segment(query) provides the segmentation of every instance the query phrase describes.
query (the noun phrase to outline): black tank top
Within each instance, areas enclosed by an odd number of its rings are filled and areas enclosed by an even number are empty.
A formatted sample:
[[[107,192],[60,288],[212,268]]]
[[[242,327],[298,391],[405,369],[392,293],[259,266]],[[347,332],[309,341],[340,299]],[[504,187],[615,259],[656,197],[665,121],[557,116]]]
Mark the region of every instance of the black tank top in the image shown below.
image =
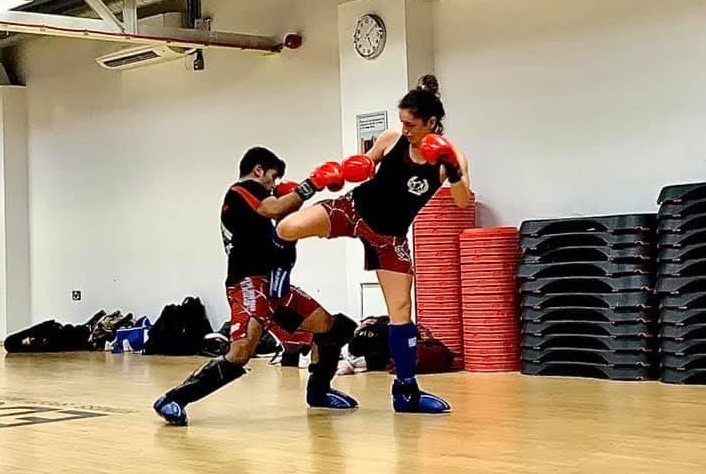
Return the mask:
[[[353,200],[356,209],[366,223],[376,232],[383,235],[406,236],[409,227],[417,214],[440,187],[440,165],[420,164],[414,163],[409,156],[409,141],[402,135],[389,153],[382,158],[375,176],[370,180],[353,189]]]
[[[268,275],[273,265],[273,257],[275,249],[272,239],[274,228],[271,219],[260,215],[256,210],[259,206],[261,201],[267,198],[270,194],[263,185],[253,180],[244,180],[233,185],[226,193],[221,212],[221,229],[223,242],[228,259],[228,272],[226,280],[227,287],[246,277]]]

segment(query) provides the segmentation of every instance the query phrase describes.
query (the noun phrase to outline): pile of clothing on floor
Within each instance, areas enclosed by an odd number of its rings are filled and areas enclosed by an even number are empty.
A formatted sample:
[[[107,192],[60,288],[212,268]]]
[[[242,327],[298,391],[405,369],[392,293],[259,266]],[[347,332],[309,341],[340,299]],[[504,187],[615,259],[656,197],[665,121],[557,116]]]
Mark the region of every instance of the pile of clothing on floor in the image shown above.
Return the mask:
[[[45,321],[7,336],[4,342],[5,350],[9,353],[87,351],[138,352],[145,354],[182,355],[195,355],[201,352],[205,335],[214,332],[206,315],[205,308],[198,297],[187,297],[179,304],[167,304],[153,325],[147,315],[135,319],[132,313],[123,314],[120,310],[107,314],[105,310],[101,310],[90,318],[86,323],[78,325],[60,323],[53,319]]]
[[[45,321],[7,336],[4,342],[5,349],[8,353],[19,352],[55,352],[103,350],[107,341],[115,336],[116,331],[122,327],[133,326],[133,315],[129,313],[124,315],[119,311],[107,314],[103,309],[90,318],[86,323],[80,325],[62,324],[53,319]]]
[[[226,322],[218,331],[214,332],[204,306],[198,297],[187,297],[179,304],[168,304],[153,324],[146,315],[135,320],[132,313],[99,311],[82,325],[62,324],[52,319],[7,336],[4,343],[7,353],[86,351],[137,352],[147,355],[199,355],[214,357],[227,353],[230,347],[230,322]],[[389,316],[371,316],[362,320],[349,344],[344,349],[336,374],[343,375],[372,371],[395,371],[390,357],[388,337]],[[256,349],[255,357],[269,357],[271,365],[307,368],[311,359],[312,341],[311,334],[299,331],[292,334],[276,331],[265,331]],[[417,342],[417,361],[418,373],[436,373],[450,371],[454,356],[445,345],[419,325],[420,333]]]

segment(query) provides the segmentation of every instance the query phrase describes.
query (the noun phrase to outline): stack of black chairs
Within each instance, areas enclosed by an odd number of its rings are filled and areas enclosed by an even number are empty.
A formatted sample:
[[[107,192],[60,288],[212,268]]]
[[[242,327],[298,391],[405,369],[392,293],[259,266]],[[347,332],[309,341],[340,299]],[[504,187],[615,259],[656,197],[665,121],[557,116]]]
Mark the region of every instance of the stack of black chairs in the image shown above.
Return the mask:
[[[656,377],[657,357],[657,327],[654,290],[656,214],[631,214],[606,216],[524,221],[520,229],[523,258],[517,274],[520,282],[522,329],[522,373],[530,375],[558,375],[603,378],[618,380],[644,380]]]
[[[659,321],[661,381],[669,383],[687,383],[706,384],[706,183],[667,186],[662,189],[658,198],[659,208],[657,229],[658,259],[657,291],[660,298]]]

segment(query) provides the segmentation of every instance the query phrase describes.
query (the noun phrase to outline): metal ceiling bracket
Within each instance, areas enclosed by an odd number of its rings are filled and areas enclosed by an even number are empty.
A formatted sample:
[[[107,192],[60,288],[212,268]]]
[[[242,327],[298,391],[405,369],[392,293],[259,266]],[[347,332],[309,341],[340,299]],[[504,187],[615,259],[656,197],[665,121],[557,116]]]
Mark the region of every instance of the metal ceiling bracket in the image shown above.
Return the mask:
[[[137,34],[137,5],[136,0],[123,0],[123,24],[125,29],[128,33]]]
[[[112,29],[116,31],[124,32],[125,30],[123,24],[119,21],[108,7],[104,4],[102,0],[84,0],[86,4],[90,6],[99,16],[105,23],[107,27]]]

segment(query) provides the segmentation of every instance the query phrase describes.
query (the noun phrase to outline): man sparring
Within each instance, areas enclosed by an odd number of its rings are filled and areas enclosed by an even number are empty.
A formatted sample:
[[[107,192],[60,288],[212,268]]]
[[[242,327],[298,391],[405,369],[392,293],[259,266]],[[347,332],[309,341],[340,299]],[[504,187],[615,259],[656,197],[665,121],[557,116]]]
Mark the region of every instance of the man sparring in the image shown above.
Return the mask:
[[[356,399],[330,386],[337,368],[341,349],[350,339],[357,324],[342,314],[331,315],[311,297],[295,286],[289,284],[289,276],[296,257],[294,247],[276,245],[273,222],[298,209],[312,190],[340,190],[344,183],[342,167],[319,166],[303,183],[282,182],[274,185],[285,173],[285,162],[268,149],[256,147],[247,151],[240,161],[240,179],[226,193],[221,212],[221,232],[228,260],[226,291],[231,310],[231,344],[228,354],[210,360],[185,379],[182,383],[168,391],[153,404],[154,410],[171,425],[186,425],[188,421],[185,407],[246,374],[245,366],[253,355],[263,332],[276,325],[288,332],[302,330],[314,333],[312,355],[306,392],[308,406],[337,409],[348,409],[357,407]],[[349,173],[354,179],[358,176],[354,159],[348,164]]]

